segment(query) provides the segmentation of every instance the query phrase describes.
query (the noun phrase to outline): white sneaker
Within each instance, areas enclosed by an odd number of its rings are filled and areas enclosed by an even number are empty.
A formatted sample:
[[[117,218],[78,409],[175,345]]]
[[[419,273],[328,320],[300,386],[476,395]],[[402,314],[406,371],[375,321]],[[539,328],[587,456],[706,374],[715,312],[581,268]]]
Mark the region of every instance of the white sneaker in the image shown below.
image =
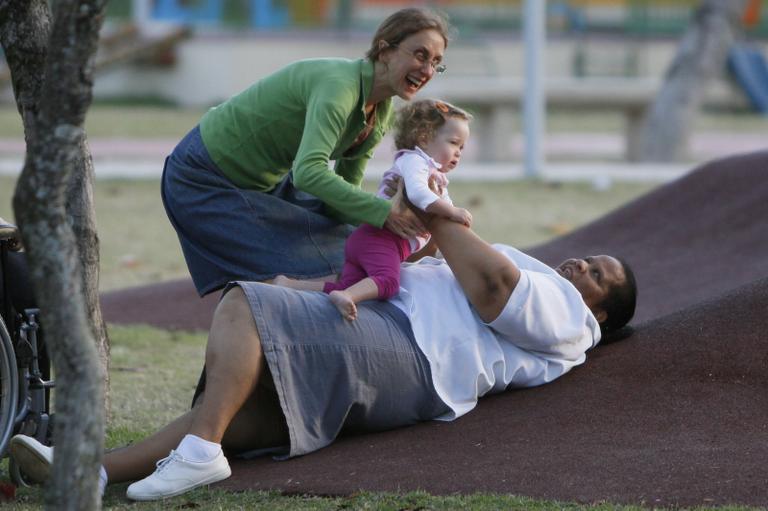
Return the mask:
[[[226,458],[221,451],[214,459],[208,462],[194,462],[186,460],[177,452],[172,450],[169,456],[157,462],[157,469],[152,475],[130,485],[127,490],[127,497],[133,500],[146,501],[167,498],[182,494],[197,487],[214,483],[227,478],[232,474]]]
[[[53,462],[53,448],[44,445],[32,437],[24,435],[15,435],[10,442],[10,451],[11,455],[29,481],[33,483],[42,483],[48,480]]]

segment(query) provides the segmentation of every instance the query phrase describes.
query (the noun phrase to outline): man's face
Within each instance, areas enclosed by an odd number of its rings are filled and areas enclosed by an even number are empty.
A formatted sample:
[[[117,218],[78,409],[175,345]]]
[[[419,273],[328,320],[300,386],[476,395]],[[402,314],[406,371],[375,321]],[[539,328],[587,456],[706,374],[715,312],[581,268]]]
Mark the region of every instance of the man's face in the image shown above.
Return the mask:
[[[605,313],[600,306],[614,285],[620,285],[627,279],[621,264],[616,258],[604,255],[590,256],[581,259],[569,259],[560,264],[555,270],[564,278],[572,283],[581,294],[585,303],[595,315],[599,322],[605,321]]]

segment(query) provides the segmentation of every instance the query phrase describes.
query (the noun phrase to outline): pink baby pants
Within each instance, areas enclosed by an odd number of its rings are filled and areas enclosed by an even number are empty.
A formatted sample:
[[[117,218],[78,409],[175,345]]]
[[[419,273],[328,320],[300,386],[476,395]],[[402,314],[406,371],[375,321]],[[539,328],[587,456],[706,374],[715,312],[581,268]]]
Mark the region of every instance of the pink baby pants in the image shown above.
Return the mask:
[[[345,246],[345,262],[339,282],[326,282],[322,291],[329,293],[334,290],[343,290],[367,277],[372,278],[378,287],[378,298],[382,300],[390,298],[398,293],[400,280],[400,263],[410,255],[411,250],[409,241],[398,236],[388,230],[374,227],[367,224],[363,224],[348,237]]]

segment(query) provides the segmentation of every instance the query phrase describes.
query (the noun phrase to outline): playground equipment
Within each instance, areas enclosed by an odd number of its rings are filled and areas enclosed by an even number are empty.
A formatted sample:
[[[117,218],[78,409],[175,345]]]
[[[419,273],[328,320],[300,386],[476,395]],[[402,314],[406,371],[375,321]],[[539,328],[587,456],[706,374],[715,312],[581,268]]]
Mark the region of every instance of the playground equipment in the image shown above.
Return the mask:
[[[745,45],[741,45],[733,47],[729,53],[727,64],[729,72],[735,81],[742,89],[754,110],[768,115],[768,62],[765,57],[758,49]]]
[[[140,62],[163,66],[174,63],[173,49],[176,45],[190,35],[190,29],[184,26],[172,26],[159,30],[155,30],[150,34],[144,34],[135,24],[127,23],[106,31],[101,37],[95,61],[96,70],[102,70],[111,66],[131,62]],[[10,84],[11,76],[9,68],[0,66],[0,89]]]
[[[746,44],[740,44],[733,47],[728,56],[727,66],[732,77],[744,92],[753,109],[764,114],[768,114],[768,63],[763,53],[756,47]],[[761,24],[765,25],[768,20],[762,19],[761,10],[764,0],[748,0],[743,17],[743,24],[748,31],[754,32]]]
[[[133,23],[120,26],[108,33],[104,34],[101,38],[95,64],[97,69],[103,69],[113,65],[129,62],[140,62],[158,65],[167,65],[173,63],[173,50],[176,44],[190,36],[190,30],[184,26],[169,26],[162,30],[154,30],[150,33],[144,33]]]

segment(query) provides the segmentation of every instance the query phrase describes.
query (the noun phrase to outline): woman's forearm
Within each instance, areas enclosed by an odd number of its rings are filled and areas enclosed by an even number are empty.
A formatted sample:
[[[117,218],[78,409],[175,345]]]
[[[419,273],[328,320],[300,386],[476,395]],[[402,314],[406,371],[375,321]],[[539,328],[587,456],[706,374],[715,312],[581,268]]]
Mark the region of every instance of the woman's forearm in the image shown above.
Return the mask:
[[[507,258],[482,239],[469,228],[459,223],[432,215],[427,221],[427,225],[442,254],[456,277],[470,302],[484,321],[489,322],[495,319],[502,311],[520,278],[519,269]]]
[[[314,166],[294,167],[293,181],[295,188],[310,193],[325,203],[334,217],[342,222],[356,224],[363,222],[379,227],[383,225],[390,211],[390,205],[388,201],[377,197],[373,194],[345,181],[329,169],[315,164]]]

